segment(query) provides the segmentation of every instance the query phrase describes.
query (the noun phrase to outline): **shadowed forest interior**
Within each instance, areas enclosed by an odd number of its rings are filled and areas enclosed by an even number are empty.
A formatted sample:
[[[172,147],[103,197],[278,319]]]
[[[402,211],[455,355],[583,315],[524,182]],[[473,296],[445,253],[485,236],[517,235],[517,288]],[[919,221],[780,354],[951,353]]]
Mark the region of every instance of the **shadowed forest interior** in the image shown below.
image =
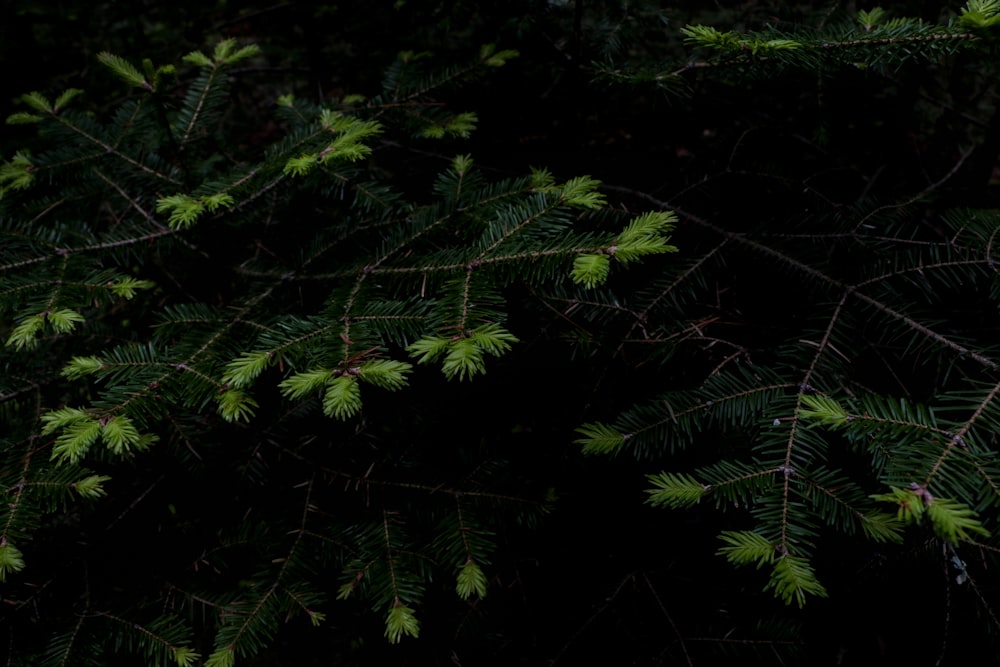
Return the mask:
[[[947,665],[997,659],[1000,382],[1000,289],[994,247],[1000,224],[1000,114],[997,73],[1000,3],[668,3],[584,0],[196,3],[5,1],[0,29],[0,113],[0,392],[0,652],[8,665],[573,665],[583,660],[642,665],[901,663]]]

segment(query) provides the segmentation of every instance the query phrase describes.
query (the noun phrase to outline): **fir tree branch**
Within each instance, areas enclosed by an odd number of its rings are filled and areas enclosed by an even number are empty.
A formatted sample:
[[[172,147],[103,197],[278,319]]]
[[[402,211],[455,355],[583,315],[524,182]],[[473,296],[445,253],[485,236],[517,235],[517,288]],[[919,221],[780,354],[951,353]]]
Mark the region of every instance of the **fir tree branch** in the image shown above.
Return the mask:
[[[200,87],[196,102],[190,112],[187,121],[181,129],[179,143],[182,146],[186,146],[191,139],[194,132],[199,125],[202,114],[205,109],[209,95],[213,92],[215,80],[220,72],[218,64],[214,64],[206,68],[208,72],[204,82]]]
[[[117,183],[107,176],[100,170],[95,167],[91,170],[98,178],[106,183],[114,189],[129,203],[130,207],[137,211],[141,216],[155,228],[162,230],[167,229],[156,220],[152,214],[146,210]]]
[[[98,146],[102,151],[96,155],[110,154],[120,159],[144,173],[176,186],[181,186],[181,181],[151,168],[120,151],[117,147],[107,143],[87,132],[64,116],[51,116],[57,121],[87,141]]]
[[[428,497],[443,494],[457,499],[468,498],[492,500],[527,505],[542,509],[546,508],[546,503],[537,499],[496,492],[476,490],[458,487],[444,482],[437,484],[399,481],[391,479],[381,479],[372,475],[370,471],[364,474],[355,474],[342,469],[315,464],[303,454],[274,442],[267,442],[273,447],[285,455],[309,465],[332,479],[343,479],[348,486],[352,485],[357,489],[372,487],[383,489],[398,489],[418,491]]]
[[[731,233],[703,219],[649,195],[624,188],[619,188],[628,191],[632,194],[657,204],[663,210],[671,210],[700,226],[713,231],[721,237],[751,248],[761,253],[775,258],[795,269],[838,291],[844,291],[889,316],[902,322],[925,337],[933,340],[965,357],[972,359],[989,369],[995,369],[998,364],[984,355],[969,349],[943,335],[936,332],[874,298],[856,290],[856,286],[846,284],[776,249],[749,238],[745,235]]]
[[[19,481],[7,491],[13,491],[13,498],[7,502],[7,515],[3,528],[0,532],[0,544],[6,545],[15,532],[14,527],[18,518],[18,514],[24,500],[32,457],[37,450],[34,450],[34,441],[37,436],[31,435],[26,442],[28,452],[23,458]]]
[[[723,242],[714,246],[678,275],[650,301],[646,305],[641,311],[633,313],[634,322],[624,335],[622,341],[615,352],[615,356],[619,356],[622,352],[626,342],[631,339],[636,329],[641,328],[648,319],[650,314],[662,301],[670,296],[680,285],[696,275],[701,268],[718,253],[721,251],[726,242],[724,239]]]
[[[477,257],[469,261],[446,264],[431,263],[415,266],[389,267],[372,269],[370,273],[385,275],[423,274],[465,271],[466,277],[479,268],[502,264],[512,263],[535,260],[552,257],[572,257],[585,253],[600,252],[604,248],[597,246],[588,246],[535,251],[525,251],[507,255],[498,255],[483,258]],[[311,279],[332,279],[338,277],[338,274],[317,274]]]
[[[992,387],[987,395],[978,405],[970,417],[947,441],[940,454],[926,475],[923,486],[928,487],[956,447],[965,447],[964,439],[977,420],[981,417],[986,409],[996,398],[1000,390],[1000,382]]]
[[[81,632],[81,628],[89,616],[86,612],[79,614],[71,632],[64,646],[60,651],[61,655],[59,658],[58,667],[68,667],[72,665],[73,651]]]
[[[143,625],[121,617],[109,612],[95,612],[88,615],[91,617],[97,617],[109,620],[119,625],[128,632],[136,632],[152,642],[160,648],[164,656],[171,659],[177,650],[186,647],[176,643],[167,637],[154,631],[149,625]],[[147,649],[146,652],[148,656],[152,652]]]

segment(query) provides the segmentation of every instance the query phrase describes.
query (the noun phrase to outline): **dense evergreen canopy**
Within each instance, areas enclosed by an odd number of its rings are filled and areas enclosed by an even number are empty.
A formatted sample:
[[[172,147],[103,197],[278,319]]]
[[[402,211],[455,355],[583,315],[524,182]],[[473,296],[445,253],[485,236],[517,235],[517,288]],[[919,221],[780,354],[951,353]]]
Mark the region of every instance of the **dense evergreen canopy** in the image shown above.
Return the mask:
[[[541,2],[249,3],[63,3],[57,11],[11,0],[0,23],[0,64],[7,73],[0,171],[0,517],[0,649],[9,665],[577,664],[714,664],[729,655],[749,664],[960,663],[997,658],[1000,449],[1000,282],[993,250],[1000,225],[1000,112],[997,75],[1000,2],[981,0],[951,6],[754,3]]]

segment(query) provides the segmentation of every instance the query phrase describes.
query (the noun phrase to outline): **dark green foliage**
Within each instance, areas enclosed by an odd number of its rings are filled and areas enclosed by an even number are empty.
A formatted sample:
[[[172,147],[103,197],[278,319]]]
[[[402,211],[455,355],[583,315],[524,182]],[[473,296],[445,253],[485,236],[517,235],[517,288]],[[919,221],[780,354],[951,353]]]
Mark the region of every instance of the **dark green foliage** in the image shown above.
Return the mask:
[[[77,40],[92,72],[57,85],[31,81],[9,121],[17,132],[0,164],[0,374],[2,518],[3,648],[11,665],[161,665],[547,663],[711,664],[726,656],[752,663],[950,662],[999,653],[981,637],[997,635],[997,509],[1000,493],[996,264],[997,40],[1000,5],[984,1],[932,12],[752,3],[731,8],[610,2],[416,3],[374,14],[368,6],[309,7],[310,26],[295,18],[297,2],[245,10],[229,21],[227,2],[204,8],[205,34],[172,35],[165,8],[131,19],[150,50]]]
[[[418,615],[431,581],[450,578],[455,603],[486,597],[495,535],[508,522],[529,523],[548,505],[545,495],[506,489],[489,454],[442,466],[456,452],[434,450],[434,423],[384,395],[407,389],[416,363],[437,366],[447,380],[472,380],[510,352],[519,338],[507,328],[508,290],[523,283],[537,290],[551,284],[595,286],[606,281],[610,268],[673,250],[665,241],[675,218],[663,212],[630,217],[607,209],[597,181],[580,176],[561,183],[543,169],[521,178],[486,179],[465,154],[443,163],[412,200],[379,165],[395,141],[468,134],[476,120],[471,111],[445,117],[431,92],[503,65],[518,53],[485,45],[468,65],[433,70],[406,53],[389,72],[383,95],[320,107],[282,95],[277,104],[288,131],[257,163],[221,159],[220,148],[233,140],[219,135],[233,66],[260,53],[231,39],[183,58],[198,69],[174,107],[158,96],[159,70],[147,77],[124,58],[102,52],[99,61],[139,93],[108,120],[64,107],[70,94],[53,103],[37,92],[23,97],[35,115],[14,117],[38,125],[44,149],[7,162],[2,191],[5,292],[7,397],[19,430],[3,443],[13,500],[5,511],[0,573],[5,578],[27,568],[23,553],[53,503],[101,497],[124,473],[123,459],[145,469],[148,456],[181,468],[149,483],[175,489],[204,484],[227,498],[215,520],[189,525],[211,530],[240,496],[256,498],[235,515],[237,535],[175,544],[195,559],[193,566],[168,558],[173,574],[153,576],[145,593],[129,596],[95,594],[83,616],[121,627],[104,651],[145,656],[151,663],[226,667],[267,651],[283,625],[299,615],[320,626],[334,598],[363,600],[385,618],[385,635],[392,644],[421,633]],[[194,510],[171,504],[171,532],[184,532]],[[52,664],[88,649],[60,643]],[[149,620],[148,626],[124,622],[120,604]],[[591,256],[605,267],[596,273],[573,262]],[[15,641],[19,655],[39,650],[26,638]],[[114,475],[96,475],[81,465],[92,460]],[[34,367],[47,368],[51,376],[31,382]],[[247,521],[261,530],[240,536]]]
[[[913,192],[904,171],[890,187],[876,184],[874,172],[858,167],[865,185],[849,200],[804,180],[805,195],[790,189],[801,180],[764,160],[779,147],[781,131],[771,126],[770,145],[752,140],[748,129],[718,179],[727,181],[721,192],[736,200],[756,196],[741,187],[765,187],[770,203],[759,222],[719,205],[713,210],[683,194],[660,202],[697,230],[705,248],[693,264],[666,267],[660,294],[634,293],[623,309],[642,314],[642,343],[678,342],[671,358],[657,359],[659,376],[687,376],[686,385],[579,429],[584,451],[667,460],[681,449],[699,445],[695,466],[665,465],[668,471],[649,476],[648,502],[659,507],[690,508],[713,498],[716,506],[745,516],[736,522],[753,530],[722,530],[723,554],[732,562],[770,569],[769,589],[786,603],[805,604],[810,596],[827,597],[820,568],[834,568],[827,553],[831,539],[843,555],[850,535],[881,543],[904,543],[907,523],[927,526],[920,539],[941,545],[934,558],[940,568],[946,544],[991,568],[1000,484],[996,462],[997,350],[991,331],[996,327],[996,270],[991,255],[997,226],[996,208],[981,209],[947,187],[971,153],[967,129],[939,118],[936,125],[958,141],[953,165],[936,165],[938,174]],[[987,62],[995,53],[997,3],[969,3],[948,26],[886,16],[882,9],[859,13],[854,23],[832,20],[787,32],[764,26],[759,32],[726,31],[698,24],[682,30],[702,59],[656,74],[656,83],[680,95],[710,76],[740,86],[780,75],[791,83],[812,72],[818,95],[858,76],[892,81],[922,66],[928,88],[933,89],[934,61],[965,53],[969,62]],[[835,117],[803,97],[784,96],[791,125],[804,113],[827,117],[812,137],[796,137],[807,150],[833,151],[827,133],[859,121],[840,106]],[[995,632],[994,591],[978,586],[976,603]],[[982,122],[995,124],[998,116],[994,88]],[[650,72],[638,70],[615,76],[644,83]],[[713,315],[699,313],[709,298],[718,304]],[[888,125],[872,133],[871,143],[890,133]],[[607,309],[610,304],[580,303],[579,308]],[[719,284],[735,293],[723,297]]]

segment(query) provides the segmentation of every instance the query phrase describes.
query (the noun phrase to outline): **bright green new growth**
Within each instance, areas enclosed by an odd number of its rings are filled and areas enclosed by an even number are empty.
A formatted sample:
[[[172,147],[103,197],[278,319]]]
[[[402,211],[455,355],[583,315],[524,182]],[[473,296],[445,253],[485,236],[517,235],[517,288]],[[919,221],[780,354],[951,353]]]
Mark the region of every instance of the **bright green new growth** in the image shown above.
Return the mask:
[[[629,436],[609,426],[597,423],[583,425],[577,428],[577,433],[583,436],[574,441],[578,444],[583,445],[582,450],[584,454],[616,454],[625,443]]]
[[[95,499],[106,495],[106,491],[103,486],[104,482],[110,481],[111,477],[104,475],[91,475],[77,481],[73,484],[73,488],[82,498]]]
[[[107,67],[117,76],[131,86],[152,93],[159,90],[162,77],[175,74],[175,69],[173,65],[166,65],[154,68],[151,60],[143,59],[143,73],[124,58],[108,52],[101,52],[98,56],[98,60]],[[67,98],[68,91],[58,98],[52,112],[57,113],[72,96]],[[83,91],[75,91],[74,95]]]
[[[31,186],[35,178],[35,168],[26,152],[18,152],[9,160],[0,165],[0,199],[7,190],[24,190]]]
[[[323,108],[320,114],[320,125],[327,132],[336,136],[323,148],[315,152],[288,159],[283,170],[286,174],[298,177],[304,176],[320,165],[338,160],[353,162],[368,157],[371,153],[371,147],[363,142],[379,135],[382,131],[382,127],[378,122],[360,120],[354,117]]]
[[[153,442],[149,435],[145,437],[140,434],[131,419],[123,415],[99,417],[84,410],[69,407],[42,413],[41,420],[44,425],[41,432],[44,436],[62,431],[56,439],[52,451],[52,458],[60,462],[77,463],[87,456],[92,445],[100,439],[112,453],[121,456],[127,454],[134,449],[139,450],[146,448]]]
[[[57,97],[54,103],[50,103],[47,97],[38,92],[29,93],[21,96],[20,100],[35,110],[44,114],[57,114],[65,108],[72,100],[83,92],[79,89],[71,88],[66,90]],[[7,124],[27,124],[36,123],[42,120],[43,116],[24,112],[16,112],[6,119]]]
[[[869,11],[859,10],[855,18],[859,25],[869,32],[881,22],[882,22],[886,15],[885,10],[880,7],[874,7]]]
[[[517,338],[497,324],[493,323],[481,326],[458,336],[447,337],[438,335],[426,336],[414,342],[407,347],[407,351],[421,364],[434,362],[443,357],[442,371],[448,379],[464,380],[486,372],[485,355],[499,356],[511,349],[511,345],[518,342]]]
[[[741,36],[731,32],[721,32],[709,26],[697,25],[685,26],[681,31],[685,36],[688,43],[714,49],[723,52],[734,52],[747,51],[755,55],[761,55],[780,50],[795,50],[803,46],[800,42],[788,39],[767,39],[757,36]]]
[[[987,538],[990,534],[976,517],[976,513],[966,505],[951,499],[934,497],[924,488],[914,483],[910,488],[891,488],[891,493],[872,495],[875,500],[897,504],[897,519],[904,524],[920,524],[925,515],[930,519],[933,530],[938,537],[952,545],[956,545],[961,541],[973,540],[973,533]]]
[[[769,582],[764,590],[773,590],[776,597],[780,598],[785,604],[795,603],[800,608],[804,606],[808,595],[819,597],[828,597],[827,591],[819,581],[808,559],[801,557],[787,554],[778,558],[774,564]]]
[[[255,399],[244,391],[240,389],[229,389],[219,394],[216,399],[218,403],[218,412],[227,422],[248,421],[255,415],[255,409],[260,406]]]
[[[624,264],[645,256],[678,251],[676,247],[667,243],[669,236],[677,217],[672,211],[647,212],[632,220],[619,236],[616,243],[606,251]]]
[[[236,656],[234,651],[228,647],[225,647],[214,650],[205,663],[205,667],[233,667],[236,663]]]
[[[350,376],[339,376],[333,378],[327,385],[322,404],[324,414],[344,421],[360,412],[362,406],[360,389],[357,378]]]
[[[588,176],[573,177],[557,189],[566,203],[571,206],[590,209],[598,209],[607,205],[606,197],[596,189],[600,186],[600,182]]]
[[[687,261],[675,263],[627,300],[568,302],[589,321],[610,321],[618,308],[634,318],[617,350],[623,360],[636,354],[635,368],[655,366],[657,378],[678,370],[680,389],[665,380],[665,390],[600,421],[590,421],[577,429],[582,452],[662,462],[684,448],[713,458],[688,471],[671,462],[667,471],[648,475],[647,503],[674,510],[714,508],[741,516],[748,530],[723,530],[721,555],[733,564],[770,568],[768,591],[787,604],[801,606],[811,597],[829,594],[817,574],[828,561],[826,534],[839,533],[838,551],[854,537],[898,555],[908,526],[929,522],[935,552],[970,545],[995,553],[990,525],[1000,498],[995,446],[1000,407],[994,342],[966,321],[977,309],[995,313],[996,273],[989,242],[996,235],[996,210],[928,210],[922,203],[940,183],[916,196],[890,189],[886,198],[848,197],[835,212],[783,217],[768,221],[712,219],[693,203],[684,222],[711,239]],[[823,116],[826,103],[811,107],[829,81],[890,87],[898,71],[916,59],[924,72],[960,53],[992,73],[1000,4],[994,0],[974,0],[941,24],[891,15],[878,7],[789,29],[767,25],[755,33],[696,24],[680,30],[695,56],[670,65],[596,66],[605,80],[653,86],[683,100],[705,82],[731,86],[738,95],[759,80],[818,83],[795,100]],[[647,214],[620,234],[617,246],[584,253],[574,261],[573,282],[592,287],[606,282],[612,261],[641,256],[650,238],[666,247],[666,230]],[[774,178],[801,186],[798,176],[768,165],[769,151],[742,146],[733,138],[733,151]],[[827,149],[827,119],[811,127],[813,148]],[[943,226],[932,230],[913,226],[914,216],[927,213]],[[968,294],[990,293],[989,305],[967,306]],[[955,124],[962,136],[976,120],[969,116]],[[745,338],[727,329],[735,324],[754,331]],[[720,283],[740,294],[731,300],[716,288]],[[936,99],[920,111],[936,118]],[[705,365],[704,376],[688,376],[699,362]],[[689,354],[698,361],[674,364],[674,360]],[[762,182],[750,177],[743,185],[749,189]],[[777,207],[762,203],[765,218]],[[968,311],[947,308],[952,299]],[[746,275],[751,288],[732,276]],[[755,314],[742,320],[744,306]]]
[[[283,395],[294,400],[301,399],[312,393],[316,392],[327,385],[333,378],[333,371],[326,369],[316,369],[302,372],[290,376],[280,383],[279,387]]]
[[[610,272],[610,257],[614,257],[618,262],[624,265],[643,257],[677,251],[676,247],[668,243],[670,233],[677,218],[672,212],[649,212],[637,217],[630,222],[614,242],[600,253],[590,253],[582,254],[575,258],[571,275],[572,281],[589,289],[602,284],[606,281]],[[588,202],[592,193],[582,195],[573,193],[574,202]],[[573,184],[574,191],[580,190],[580,184]]]
[[[44,94],[34,91],[21,96],[20,100],[35,110],[47,114],[53,114],[54,106]]]
[[[132,299],[142,290],[152,289],[155,285],[153,281],[137,279],[130,277],[123,277],[109,284],[108,287],[115,295],[124,299]]]
[[[469,138],[474,130],[478,121],[477,114],[470,112],[465,112],[449,117],[442,122],[431,125],[420,132],[419,136],[432,139],[442,139],[446,137]]]
[[[241,357],[229,362],[225,373],[222,378],[223,384],[236,388],[243,388],[249,386],[263,371],[274,363],[274,354],[267,351],[246,352]]]
[[[64,334],[70,332],[80,323],[84,322],[85,318],[74,310],[68,309],[60,309],[36,314],[26,318],[15,327],[5,344],[18,350],[27,349],[34,349],[38,344],[38,337],[48,325],[57,334]]]
[[[968,1],[959,17],[959,22],[964,26],[972,29],[987,30],[1000,25],[1000,2],[997,0],[970,0]]]
[[[235,64],[241,61],[259,54],[261,49],[256,45],[251,44],[238,47],[236,39],[226,39],[219,42],[214,49],[211,58],[198,50],[183,56],[182,61],[204,68],[216,68]]]
[[[389,359],[381,359],[364,363],[355,371],[362,381],[387,390],[400,390],[408,384],[407,376],[412,372],[412,365],[408,363]]]
[[[484,65],[495,68],[503,66],[511,59],[518,57],[519,54],[517,50],[508,49],[497,51],[495,44],[485,44],[480,50],[479,56]]]
[[[827,591],[818,580],[807,559],[789,554],[782,554],[777,546],[762,536],[752,531],[724,531],[719,537],[728,545],[718,549],[717,554],[725,556],[730,563],[739,566],[752,564],[758,569],[768,565],[772,566],[771,575],[765,590],[773,590],[776,596],[787,604],[795,603],[799,607],[804,606],[808,595],[827,597]]]
[[[455,462],[467,453],[428,442],[424,416],[408,410],[425,377],[401,358],[439,367],[447,380],[463,382],[519,361],[520,339],[536,342],[506,299],[513,292],[569,328],[577,356],[625,376],[632,391],[662,381],[663,393],[622,409],[626,396],[587,411],[576,440],[584,454],[628,456],[672,470],[647,475],[646,501],[660,509],[734,512],[739,530],[724,530],[718,554],[734,565],[769,569],[765,589],[790,606],[828,593],[818,575],[831,535],[891,554],[908,526],[929,517],[937,547],[985,540],[998,486],[992,443],[998,416],[992,343],[939,326],[933,315],[956,284],[992,303],[994,212],[952,211],[936,201],[932,227],[947,241],[913,235],[922,198],[859,202],[802,220],[742,221],[735,231],[685,213],[685,232],[705,237],[674,262],[672,205],[638,193],[661,210],[627,216],[610,207],[598,181],[582,175],[560,183],[546,170],[492,182],[469,155],[437,156],[430,170],[397,189],[380,162],[398,144],[428,138],[460,138],[475,130],[474,113],[445,111],[428,95],[452,76],[419,70],[429,58],[404,53],[380,93],[324,99],[325,108],[289,94],[276,97],[279,126],[288,134],[244,163],[217,155],[214,135],[222,129],[231,66],[259,52],[226,39],[211,52],[185,55],[197,78],[183,81],[164,122],[150,112],[170,68],[137,67],[108,53],[101,61],[133,89],[121,116],[108,122],[65,108],[79,93],[29,94],[12,122],[37,125],[74,148],[72,173],[51,154],[19,152],[0,167],[0,189],[12,220],[1,241],[38,240],[16,250],[2,277],[21,279],[0,302],[9,324],[6,362],[34,383],[32,359],[53,358],[62,374],[37,394],[51,411],[23,402],[16,407],[42,423],[23,436],[33,456],[17,455],[29,490],[59,488],[99,500],[111,478],[78,467],[86,460],[144,462],[143,450],[163,433],[162,453],[193,469],[222,460],[256,504],[232,535],[220,534],[196,569],[210,584],[175,587],[142,612],[196,610],[217,641],[205,665],[227,667],[264,655],[284,623],[307,619],[315,626],[347,596],[378,610],[389,642],[417,636],[424,592],[442,584],[458,605],[486,596],[494,520],[514,504],[518,522],[530,523],[532,500],[493,494],[487,467],[443,481],[420,466],[423,449]],[[634,77],[673,91],[700,74],[738,80],[793,68],[822,83],[838,68],[891,68],[920,53],[950,55],[990,36],[998,11],[993,2],[969,2],[954,26],[888,18],[879,7],[801,34],[745,34],[692,25],[683,32],[704,57]],[[731,274],[746,266],[772,273],[796,298],[727,290]],[[50,224],[50,189],[68,181],[92,198],[59,216],[69,230]],[[896,354],[909,373],[935,366],[963,379],[961,389],[935,378],[919,391],[895,376]],[[230,552],[253,571],[224,593],[213,592],[212,572],[228,568]],[[888,390],[857,374],[858,349],[885,364]],[[768,305],[746,340],[728,331],[758,299]],[[467,71],[500,66],[517,53],[484,47]],[[177,639],[157,653],[185,666],[202,658]],[[1,543],[0,578],[24,569],[22,552]],[[646,260],[642,283],[615,290],[619,269]],[[175,266],[217,269],[212,285],[192,283]],[[35,529],[11,508],[7,515],[18,544]],[[674,453],[695,448],[700,465],[685,471]],[[753,346],[775,317],[780,342]],[[679,380],[671,374],[675,358],[695,358]],[[384,414],[395,410],[406,423],[402,439]],[[21,214],[21,203],[35,204],[39,226]],[[829,258],[842,255],[858,259],[847,272]],[[389,410],[371,397],[397,391]],[[256,519],[286,507],[294,511],[273,521]],[[145,643],[160,635],[135,623]],[[152,268],[167,279],[153,294]],[[939,301],[898,297],[924,291]],[[866,326],[886,337],[861,338]],[[74,609],[72,623],[94,616]],[[134,138],[133,127],[157,128]]]
[[[0,543],[0,582],[6,581],[8,574],[17,573],[23,570],[25,566],[21,551],[4,539]]]
[[[173,647],[171,650],[172,657],[178,666],[179,667],[193,667],[197,664],[201,657],[199,653],[188,647]]]
[[[574,283],[580,284],[589,289],[605,283],[610,272],[610,261],[607,255],[583,254],[574,259],[571,277]]]
[[[648,497],[647,502],[652,505],[673,508],[684,508],[691,507],[699,503],[703,496],[709,491],[710,487],[703,484],[688,475],[662,472],[656,475],[648,475],[648,480],[653,484],[653,488],[647,490]]]
[[[420,628],[420,624],[415,615],[413,609],[397,601],[397,602],[390,610],[386,619],[386,623],[385,636],[390,643],[399,643],[404,636],[415,638],[419,637]]]
[[[91,419],[76,421],[66,427],[56,441],[52,450],[53,459],[75,463],[79,462],[88,452],[91,446],[103,432],[99,421]]]
[[[600,286],[609,276],[582,265],[616,260],[622,265],[674,250],[666,241],[675,217],[666,211],[628,216],[609,209],[599,181],[583,175],[558,181],[547,171],[491,182],[465,153],[447,160],[412,201],[386,180],[379,153],[396,141],[469,137],[479,120],[474,112],[448,112],[428,95],[456,75],[414,70],[412,83],[393,69],[384,95],[347,95],[322,107],[288,94],[277,97],[279,120],[288,133],[252,164],[218,157],[232,66],[257,55],[257,48],[225,39],[210,52],[192,51],[182,59],[196,70],[176,94],[164,83],[176,70],[103,53],[98,60],[133,92],[121,113],[106,121],[75,109],[81,91],[71,88],[54,100],[33,92],[22,99],[29,110],[10,119],[54,133],[80,152],[74,160],[18,152],[0,167],[1,193],[29,202],[69,179],[86,194],[79,213],[66,207],[65,220],[81,215],[86,227],[56,226],[44,242],[23,247],[29,269],[0,305],[9,321],[8,354],[43,353],[57,360],[58,378],[70,387],[52,395],[78,397],[87,407],[51,406],[40,414],[40,434],[59,481],[64,500],[113,498],[111,477],[82,469],[87,460],[137,460],[164,434],[162,452],[202,460],[217,443],[254,442],[256,429],[284,428],[315,413],[332,435],[311,453],[311,442],[292,445],[295,456],[325,458],[354,447],[353,438],[382,428],[364,404],[380,392],[398,392],[405,410],[416,364],[436,364],[448,381],[471,381],[514,355],[520,337],[507,325],[507,292],[527,286],[539,293]],[[484,565],[495,548],[492,507],[457,506],[464,488],[489,489],[489,480],[461,479],[458,490],[432,494],[435,560],[420,560],[404,519],[423,514],[423,504],[386,498],[378,518],[364,510],[341,515],[322,464],[309,489],[298,528],[259,540],[275,553],[260,553],[267,585],[239,590],[234,598],[216,599],[205,623],[217,638],[205,666],[230,667],[268,646],[281,624],[298,615],[321,624],[328,604],[308,562],[339,563],[338,597],[358,596],[385,614],[385,637],[392,643],[420,634],[416,608],[440,568],[458,600],[483,599],[488,591]],[[125,624],[111,636],[133,633],[152,656],[185,667],[200,663],[185,624],[168,613],[143,627]],[[208,262],[221,278],[219,285],[197,285],[190,293],[218,292],[218,299],[191,300],[181,268]],[[501,66],[517,53],[486,46],[468,68],[469,75]],[[266,480],[269,452],[258,449],[244,468],[247,480]],[[519,515],[538,513],[542,500],[521,506],[516,498],[486,494],[490,505],[516,504]],[[14,221],[11,238],[29,238],[46,223],[42,223]],[[10,547],[3,575],[24,568],[20,553]],[[396,467],[395,442],[372,450]],[[399,63],[422,68],[425,58],[403,54]],[[232,236],[239,242],[219,249],[205,242]],[[250,535],[225,537],[240,545],[258,539]],[[166,282],[151,280],[153,265]],[[459,552],[462,566],[449,571]]]
[[[476,562],[469,560],[458,571],[456,586],[456,591],[459,596],[464,599],[469,599],[474,595],[481,599],[486,597],[487,591],[487,582],[485,574]]]
[[[293,400],[300,400],[320,391],[324,391],[323,410],[326,415],[344,420],[354,416],[362,409],[362,397],[359,381],[384,389],[392,391],[401,389],[408,384],[407,376],[412,370],[412,366],[405,362],[386,359],[367,361],[359,366],[341,370],[315,369],[294,374],[288,377],[278,385],[283,395]]]
[[[120,455],[128,451],[129,447],[137,445],[140,440],[140,435],[131,420],[123,416],[117,416],[102,420],[102,438],[113,453]]]
[[[753,564],[759,569],[766,565],[773,565],[778,555],[775,545],[761,535],[752,531],[723,531],[719,537],[727,546],[722,547],[715,553],[726,557],[729,562],[735,565],[742,565]]]
[[[181,194],[171,195],[157,200],[156,211],[160,213],[170,213],[168,223],[172,229],[182,229],[191,227],[204,212],[215,213],[222,207],[231,208],[235,203],[234,197],[226,193],[218,193],[216,194],[196,198]]]
[[[151,92],[154,88],[151,82],[147,81],[144,75],[135,67],[125,59],[108,52],[102,52],[98,54],[98,60],[124,81],[131,86],[144,89]]]
[[[806,420],[816,422],[833,428],[844,427],[852,418],[840,405],[837,401],[829,397],[818,395],[801,395],[800,400],[803,407],[799,409],[799,417]]]

